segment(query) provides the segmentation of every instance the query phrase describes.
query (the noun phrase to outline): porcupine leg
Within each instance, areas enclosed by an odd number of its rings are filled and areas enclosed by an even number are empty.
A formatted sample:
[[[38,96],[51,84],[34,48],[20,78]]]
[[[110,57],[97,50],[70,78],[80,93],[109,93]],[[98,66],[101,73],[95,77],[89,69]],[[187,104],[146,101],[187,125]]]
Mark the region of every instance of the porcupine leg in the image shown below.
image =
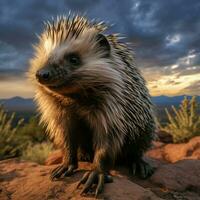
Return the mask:
[[[145,144],[144,141],[138,140],[138,143],[139,145],[136,145],[133,153],[131,157],[132,157],[132,161],[130,167],[132,175],[135,176],[135,175],[142,179],[145,179],[152,175],[154,171],[154,169],[150,164],[145,161],[144,162],[143,156],[144,152],[145,152],[149,145]],[[145,149],[141,149],[140,144],[141,146],[144,145]]]
[[[69,148],[65,148],[64,150],[64,154],[63,163],[59,166],[52,170],[51,175],[51,180],[56,180],[56,179],[61,177],[62,175],[64,176],[68,176],[72,175],[75,169],[77,169],[78,165],[77,159],[76,156],[77,156],[76,154],[76,150],[72,148],[74,148],[75,147],[71,147]]]
[[[87,193],[89,191],[93,184],[97,183],[96,192],[95,190],[95,195],[97,198],[97,195],[101,193],[103,191],[104,183],[109,183],[113,181],[111,176],[109,174],[109,170],[112,164],[111,158],[109,155],[108,151],[107,151],[104,149],[100,149],[96,151],[94,159],[94,169],[89,172],[86,172],[82,178],[79,182],[77,186],[77,188],[82,184],[84,184],[81,194]]]
[[[78,132],[77,128],[78,126],[73,122],[75,121],[71,121],[69,129],[67,136],[66,135],[64,139],[65,141],[65,146],[63,149],[64,156],[63,157],[63,161],[61,165],[52,170],[51,175],[51,180],[54,180],[61,177],[62,176],[68,176],[72,175],[75,169],[77,169],[78,165],[77,154],[77,150],[76,133]]]
[[[132,175],[136,176],[135,175],[142,179],[145,179],[152,175],[154,171],[153,167],[142,159],[143,158],[138,158],[137,160],[133,161],[132,165],[131,166],[131,171]]]
[[[153,167],[145,161],[144,162],[143,155],[144,153],[150,146],[152,138],[150,134],[143,134],[143,137],[136,137],[134,140],[130,141],[129,137],[126,141],[122,150],[123,154],[121,156],[121,162],[122,164],[126,163],[130,170],[131,175],[136,176],[143,179],[147,178],[152,175],[153,171],[154,171]]]

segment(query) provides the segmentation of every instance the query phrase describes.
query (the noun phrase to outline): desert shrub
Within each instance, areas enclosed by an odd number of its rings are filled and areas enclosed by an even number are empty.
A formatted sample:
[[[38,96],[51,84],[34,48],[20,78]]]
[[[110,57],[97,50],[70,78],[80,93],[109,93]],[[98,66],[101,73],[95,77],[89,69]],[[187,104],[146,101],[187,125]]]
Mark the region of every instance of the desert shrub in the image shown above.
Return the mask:
[[[25,160],[36,162],[40,164],[44,164],[44,162],[48,156],[48,155],[52,150],[52,144],[48,142],[45,142],[37,144],[32,144],[28,145],[28,146],[23,152],[21,157],[24,161]]]
[[[15,115],[15,113],[13,113],[9,114],[4,111],[3,106],[0,106],[0,160],[1,160],[14,157],[21,156],[26,149],[29,148],[35,144],[47,141],[46,137],[44,133],[44,130],[40,124],[39,126],[39,121],[37,117],[32,117],[29,121],[28,123],[24,123],[23,120],[24,119],[16,120]]]
[[[0,160],[17,156],[19,153],[24,147],[23,141],[19,141],[17,136],[17,132],[21,125],[23,121],[23,119],[22,119],[18,121],[16,126],[14,127],[12,127],[13,120],[16,114],[12,113],[11,116],[8,116],[6,112],[4,111],[3,106],[0,106]]]
[[[29,121],[18,129],[17,132],[21,137],[25,137],[27,141],[27,142],[32,143],[38,143],[38,142],[40,143],[47,140],[46,135],[43,133],[45,132],[43,127],[39,124],[39,119],[37,117],[33,116],[34,117],[31,117]]]
[[[166,113],[168,117],[168,123],[165,127],[160,126],[160,129],[171,134],[173,138],[174,143],[177,143],[184,142],[195,136],[200,135],[200,116],[198,113],[199,109],[199,105],[197,101],[195,96],[194,95],[190,101],[186,96],[180,105],[178,109],[176,109],[173,105],[172,108],[174,115],[170,114],[168,110],[166,108]]]

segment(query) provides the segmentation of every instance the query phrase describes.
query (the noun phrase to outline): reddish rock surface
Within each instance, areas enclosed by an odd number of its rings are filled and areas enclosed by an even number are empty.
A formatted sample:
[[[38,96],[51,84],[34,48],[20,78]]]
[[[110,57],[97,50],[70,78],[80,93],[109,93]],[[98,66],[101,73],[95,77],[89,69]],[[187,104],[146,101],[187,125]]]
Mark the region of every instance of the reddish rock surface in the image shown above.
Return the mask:
[[[81,189],[76,190],[77,183],[84,173],[85,169],[90,169],[90,165],[85,163],[80,165],[80,171],[76,173],[71,177],[67,177],[62,180],[53,182],[49,178],[49,172],[54,167],[50,166],[43,166],[28,162],[13,160],[9,160],[5,161],[0,161],[0,199],[3,200],[51,200],[55,199],[60,200],[91,200],[95,199],[92,193],[83,197],[80,194]],[[125,176],[117,172],[113,172],[115,175],[114,182],[106,185],[104,193],[97,199],[118,200],[159,200],[162,199],[158,197],[149,189],[144,188],[132,182]]]
[[[180,144],[166,144],[159,142],[154,142],[154,147],[150,150],[148,151],[146,155],[152,158],[158,159],[159,160],[163,160],[174,163],[174,162],[185,159],[190,159],[200,160],[200,136],[199,136],[191,139],[189,142]]]
[[[45,165],[51,165],[58,164],[62,162],[62,159],[63,155],[61,150],[58,150],[54,151],[51,153],[50,154],[45,162]]]
[[[114,177],[114,183],[106,184],[104,192],[97,199],[114,200],[158,200],[162,199],[177,200],[200,200],[200,160],[186,160],[177,162],[172,164],[168,164],[161,162],[157,162],[156,160],[148,159],[148,160],[153,166],[157,168],[152,177],[147,180],[142,180],[128,176],[127,170],[123,169],[113,170],[111,172]],[[85,171],[91,169],[91,165],[88,163],[80,163],[79,170],[73,176],[65,178],[61,180],[52,182],[49,178],[50,170],[56,166],[44,166],[33,163],[11,159],[11,160],[0,161],[0,200],[51,200],[55,199],[60,200],[91,200],[95,199],[92,193],[85,196],[80,196],[81,188],[76,190],[77,183]]]
[[[98,199],[113,200],[155,200],[159,199],[178,200],[200,200],[200,137],[196,137],[184,144],[165,144],[161,142],[154,142],[154,147],[146,154],[145,159],[156,169],[152,177],[146,180],[142,180],[132,177],[128,174],[127,169],[116,169],[111,172],[114,177],[114,182],[106,185],[103,194],[100,195]],[[77,183],[80,179],[85,171],[91,169],[91,164],[81,162],[78,171],[74,175],[55,182],[50,181],[49,177],[51,168],[52,169],[56,166],[51,166],[49,165],[60,163],[62,160],[62,155],[61,151],[54,151],[49,157],[46,162],[46,166],[40,165],[34,163],[22,161],[15,159],[6,160],[0,162],[0,200],[51,200],[55,199],[60,200],[93,200],[94,196],[91,193],[86,196],[80,196],[81,188],[77,190],[76,187]]]

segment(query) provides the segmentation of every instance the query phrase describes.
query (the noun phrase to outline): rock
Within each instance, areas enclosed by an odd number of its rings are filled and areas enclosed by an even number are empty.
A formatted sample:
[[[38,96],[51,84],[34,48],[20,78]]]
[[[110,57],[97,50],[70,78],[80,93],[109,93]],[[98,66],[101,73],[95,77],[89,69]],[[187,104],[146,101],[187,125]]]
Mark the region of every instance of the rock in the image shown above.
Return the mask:
[[[134,183],[129,181],[128,179],[123,177],[123,178],[116,177],[114,180],[115,181],[111,184],[108,184],[105,189],[104,195],[104,199],[121,200],[160,200],[162,199],[158,197],[154,194],[148,189],[143,188],[140,186]]]
[[[163,157],[166,161],[174,163],[172,162],[174,162],[185,159],[185,158],[187,155],[188,143],[186,144],[182,143],[184,144],[169,144],[164,147],[163,147],[162,151],[163,149]]]
[[[200,136],[192,138],[189,142],[181,144],[169,144],[164,147],[165,156],[164,154],[165,159],[169,161],[170,162],[175,162],[182,159],[200,159]]]
[[[114,178],[114,183],[106,184],[103,194],[100,195],[98,199],[115,200],[157,200],[161,199],[176,200],[200,200],[200,162],[199,158],[200,148],[200,137],[192,138],[188,143],[180,144],[165,144],[161,142],[153,142],[153,148],[146,155],[144,158],[149,163],[156,169],[152,177],[146,180],[142,180],[135,177],[131,177],[126,168],[119,167],[111,171]],[[46,166],[36,164],[36,163],[22,161],[15,159],[0,161],[0,200],[51,200],[55,199],[60,200],[94,200],[94,194],[91,193],[85,196],[80,196],[81,188],[76,190],[77,183],[83,175],[86,170],[92,169],[92,165],[86,162],[80,162],[78,171],[73,176],[64,178],[58,181],[52,182],[49,178],[51,170],[57,166],[50,166],[50,165],[62,162],[62,155],[61,151],[54,151],[49,157],[46,162]]]
[[[61,163],[63,158],[63,155],[61,150],[57,150],[52,152],[51,152],[45,162],[45,165],[52,165]]]
[[[75,200],[91,200],[95,199],[93,194],[89,194],[85,196],[80,196],[81,188],[76,190],[77,183],[82,176],[85,170],[91,169],[92,166],[88,163],[80,163],[79,171],[72,176],[71,177],[67,177],[59,181],[52,182],[49,178],[49,174],[50,170],[55,167],[38,165],[34,163],[16,160],[17,159],[9,159],[11,160],[1,161],[0,164],[0,199],[5,200],[9,199],[10,200],[51,200],[55,199],[60,200],[68,199]],[[114,177],[114,183],[106,184],[104,193],[100,195],[98,199],[117,200],[160,200],[161,198],[154,194],[151,190],[138,185],[129,180],[128,177],[118,172],[113,171]]]
[[[162,143],[157,144],[157,142],[154,142],[154,147],[146,153],[146,155],[152,158],[160,160],[164,160],[172,163],[180,160],[187,159],[195,159],[200,160],[200,136],[199,136],[192,138],[189,142],[185,143],[177,144],[172,144],[162,145]]]
[[[200,160],[182,160],[172,164],[161,165],[155,172],[152,176],[151,179],[152,182],[161,186],[162,187],[172,190],[179,191],[184,191],[188,190],[193,191],[199,191],[200,194]]]
[[[163,147],[164,145],[165,147],[164,143],[154,141],[153,144],[152,148],[145,153],[146,156],[157,160],[161,160],[160,161],[164,160],[163,155],[163,150],[164,152]]]

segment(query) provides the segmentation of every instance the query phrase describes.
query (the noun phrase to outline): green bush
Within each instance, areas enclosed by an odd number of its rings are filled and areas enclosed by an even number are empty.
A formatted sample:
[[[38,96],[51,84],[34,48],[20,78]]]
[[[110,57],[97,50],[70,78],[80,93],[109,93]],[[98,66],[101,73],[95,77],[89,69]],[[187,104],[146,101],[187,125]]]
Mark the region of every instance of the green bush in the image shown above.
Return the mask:
[[[25,150],[30,149],[30,146],[34,146],[35,144],[43,142],[47,140],[43,129],[41,125],[39,125],[39,121],[38,118],[34,117],[31,118],[28,123],[24,124],[22,119],[21,119],[16,123],[14,123],[15,113],[13,113],[10,115],[5,112],[2,105],[1,107],[0,105],[0,160],[21,156]]]
[[[14,113],[10,116],[9,117],[5,111],[4,112],[3,106],[0,106],[0,160],[17,156],[23,147],[23,142],[18,140],[17,133],[23,121],[22,119],[18,121],[17,125],[13,128],[12,126],[15,115]]]
[[[176,143],[184,142],[195,136],[200,135],[200,115],[198,114],[199,110],[199,105],[197,101],[195,96],[194,95],[190,101],[186,96],[180,105],[178,110],[173,105],[172,107],[173,113],[174,111],[174,117],[166,108],[166,113],[168,117],[169,122],[168,123],[165,127],[160,126],[160,129],[171,134],[173,138],[173,142]]]
[[[43,132],[45,132],[43,128],[39,123],[39,119],[37,117],[33,116],[34,117],[31,117],[29,121],[18,129],[17,132],[21,137],[25,137],[27,142],[30,143],[40,143],[44,141],[46,141],[46,134]]]
[[[27,160],[39,163],[40,164],[44,164],[45,161],[51,151],[52,151],[53,147],[52,149],[52,144],[51,144],[48,142],[42,142],[44,143],[36,144],[32,144],[27,147],[26,150],[23,151],[22,154],[21,158],[24,160]]]

